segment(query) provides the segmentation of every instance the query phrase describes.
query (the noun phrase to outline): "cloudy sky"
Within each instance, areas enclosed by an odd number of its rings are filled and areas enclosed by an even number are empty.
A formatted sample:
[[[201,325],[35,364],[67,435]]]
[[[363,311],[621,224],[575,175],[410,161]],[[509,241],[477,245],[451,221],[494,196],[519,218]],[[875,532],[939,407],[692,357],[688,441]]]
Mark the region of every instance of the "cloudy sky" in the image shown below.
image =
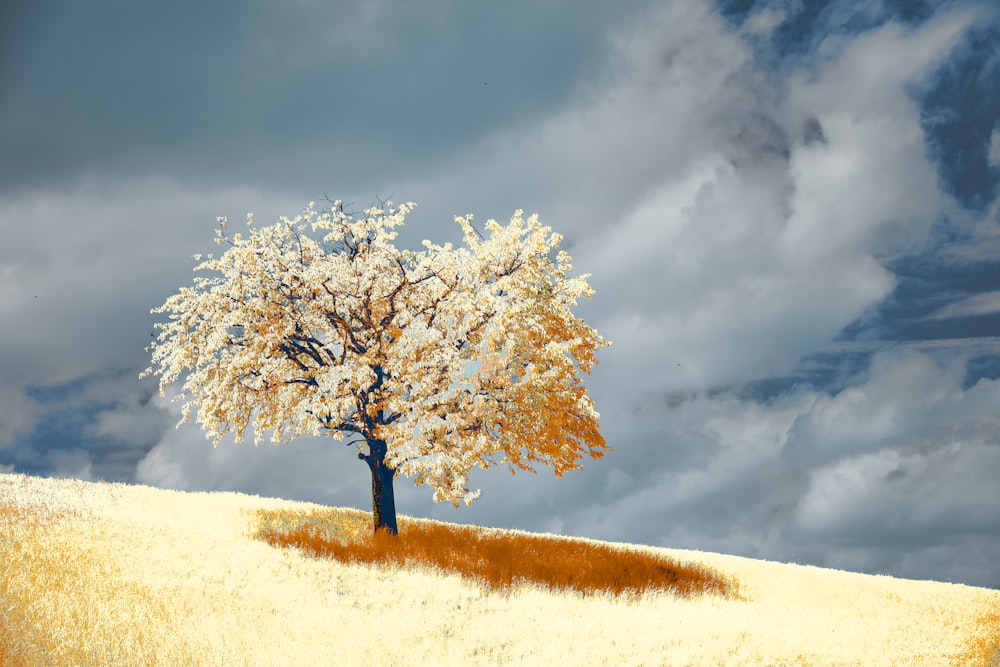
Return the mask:
[[[215,450],[194,424],[175,429],[178,407],[158,397],[154,379],[141,381],[156,305],[192,279],[193,253],[212,251],[216,215],[268,223],[327,196],[363,208],[381,198],[418,202],[396,244],[418,250],[420,240],[461,242],[456,213],[505,221],[520,207],[554,228],[597,293],[577,313],[613,343],[588,381],[612,454],[566,476],[476,470],[469,483],[484,493],[470,508],[431,503],[429,490],[397,479],[397,510],[414,516],[727,553],[898,576],[1000,587],[1000,16],[992,2],[741,0],[612,3],[595,0],[496,3],[286,0],[229,5],[181,0],[170,2],[4,2],[0,17],[0,470],[194,490],[231,490],[370,509],[370,477],[366,465],[333,439],[303,440],[285,448],[224,442]]]

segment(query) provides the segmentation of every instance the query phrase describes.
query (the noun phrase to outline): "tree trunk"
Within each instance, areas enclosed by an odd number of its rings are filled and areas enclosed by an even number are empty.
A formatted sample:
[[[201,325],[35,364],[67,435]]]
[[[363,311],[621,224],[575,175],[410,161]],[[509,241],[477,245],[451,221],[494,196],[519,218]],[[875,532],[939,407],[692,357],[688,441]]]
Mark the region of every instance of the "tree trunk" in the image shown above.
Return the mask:
[[[375,440],[368,441],[369,451],[368,455],[359,454],[359,458],[364,459],[370,467],[372,478],[373,533],[383,529],[393,536],[398,534],[394,497],[393,482],[395,470],[385,464],[384,458],[386,451],[386,445],[384,441]]]

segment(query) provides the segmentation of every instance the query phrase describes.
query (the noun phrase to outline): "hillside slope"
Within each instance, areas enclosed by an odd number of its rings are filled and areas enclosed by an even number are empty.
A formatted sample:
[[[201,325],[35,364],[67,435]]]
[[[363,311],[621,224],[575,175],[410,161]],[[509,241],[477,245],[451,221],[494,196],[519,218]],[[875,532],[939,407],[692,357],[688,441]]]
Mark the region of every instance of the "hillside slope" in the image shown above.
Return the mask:
[[[505,594],[488,592],[459,577],[427,569],[347,565],[272,546],[259,539],[261,512],[357,518],[357,511],[230,493],[184,493],[139,486],[0,475],[0,663],[7,665],[378,665],[391,664],[500,665],[928,665],[987,665],[1000,645],[1000,591],[934,582],[911,581],[693,551],[643,548],[679,562],[699,564],[739,583],[737,594],[684,597],[658,592],[631,599],[558,593],[528,586]]]

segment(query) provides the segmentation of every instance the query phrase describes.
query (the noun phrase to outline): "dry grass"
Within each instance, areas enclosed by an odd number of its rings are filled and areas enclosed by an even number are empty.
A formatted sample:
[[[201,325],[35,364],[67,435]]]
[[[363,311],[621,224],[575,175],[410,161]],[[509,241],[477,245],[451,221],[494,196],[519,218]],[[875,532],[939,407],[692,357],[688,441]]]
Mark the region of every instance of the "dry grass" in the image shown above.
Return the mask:
[[[517,586],[536,585],[548,591],[575,591],[584,595],[605,594],[633,599],[647,592],[664,591],[686,597],[702,593],[728,594],[732,584],[701,568],[680,565],[661,556],[639,551],[563,538],[529,535],[428,521],[401,520],[397,538],[382,531],[373,536],[362,527],[353,525],[351,533],[334,536],[314,523],[282,513],[264,513],[265,523],[282,525],[261,530],[260,537],[273,546],[295,547],[314,557],[330,558],[345,564],[393,565],[435,569],[456,574],[490,592],[509,592]],[[359,519],[364,526],[371,527],[371,516],[365,515]]]
[[[29,546],[39,536],[54,529],[62,523],[76,517],[77,513],[67,508],[55,511],[43,504],[20,506],[11,504],[0,495],[0,557],[0,569],[12,573],[17,566],[27,569],[26,563],[31,557]],[[16,595],[12,595],[7,584],[11,579],[7,576],[0,576],[0,664],[4,667],[25,667],[33,663],[29,656],[45,647],[46,639],[29,605],[19,603]]]
[[[0,663],[5,666],[284,665],[680,665],[887,665],[981,667],[1000,652],[1000,591],[934,582],[917,582],[713,554],[461,527],[400,516],[401,539],[387,549],[369,539],[371,516],[365,512],[228,493],[178,493],[146,487],[0,475]],[[588,559],[621,558],[629,570],[642,554],[654,559],[644,581],[638,569],[606,577],[597,570],[571,578],[531,563],[544,552],[546,562],[559,544],[568,546],[569,568],[585,568]],[[275,548],[264,541],[294,544],[299,548]],[[344,546],[340,561],[324,555]]]
[[[986,667],[1000,667],[1000,604],[981,613],[976,623],[977,630],[972,634],[963,657],[968,665],[982,665]]]
[[[0,665],[7,667],[22,667],[27,664],[22,645],[26,639],[26,635],[30,627],[16,606],[7,604],[8,596],[4,589],[0,587],[0,620]],[[0,526],[20,525],[25,528],[38,522],[33,514],[11,505],[1,505],[0,510]],[[12,560],[9,554],[13,552],[13,535],[0,535],[0,549],[4,556],[3,566],[9,566]]]

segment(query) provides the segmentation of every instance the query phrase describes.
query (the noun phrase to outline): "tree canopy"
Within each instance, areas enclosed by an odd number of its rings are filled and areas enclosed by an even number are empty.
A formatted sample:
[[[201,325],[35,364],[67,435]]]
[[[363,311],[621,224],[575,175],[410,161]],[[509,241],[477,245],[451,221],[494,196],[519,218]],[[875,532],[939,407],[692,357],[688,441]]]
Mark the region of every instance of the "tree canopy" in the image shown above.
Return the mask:
[[[270,432],[272,442],[286,444],[299,436],[331,435],[359,448],[359,456],[372,466],[374,496],[381,492],[375,466],[381,466],[383,483],[400,473],[434,489],[434,500],[471,503],[481,493],[467,488],[470,469],[506,463],[512,471],[534,469],[533,463],[551,466],[557,476],[577,467],[583,454],[599,459],[606,450],[594,406],[580,377],[596,364],[595,350],[611,344],[570,311],[579,296],[592,297],[586,274],[570,279],[571,257],[562,250],[551,260],[563,237],[518,210],[505,227],[489,219],[484,237],[472,227],[472,215],[454,218],[462,228],[466,247],[438,246],[425,239],[422,251],[399,250],[391,243],[414,204],[369,209],[355,219],[339,201],[320,213],[312,202],[299,216],[259,228],[248,214],[248,232],[229,235],[226,218],[218,218],[217,242],[227,247],[221,255],[195,256],[200,276],[151,312],[168,315],[151,347],[152,365],[141,376],[158,375],[160,392],[182,379],[183,423],[197,407],[197,420],[215,446],[229,432],[240,442],[251,425],[256,445]]]

